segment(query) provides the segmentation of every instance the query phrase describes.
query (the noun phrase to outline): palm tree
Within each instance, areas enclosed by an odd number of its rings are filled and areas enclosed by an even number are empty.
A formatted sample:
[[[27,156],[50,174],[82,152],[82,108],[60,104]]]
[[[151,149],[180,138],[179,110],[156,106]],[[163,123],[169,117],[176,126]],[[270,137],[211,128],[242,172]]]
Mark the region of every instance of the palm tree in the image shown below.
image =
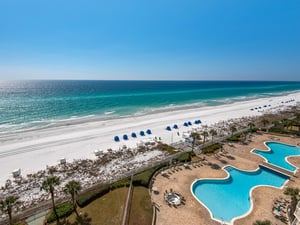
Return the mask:
[[[212,137],[212,143],[213,141],[214,136],[218,135],[217,134],[217,131],[213,129],[212,128],[209,132]]]
[[[0,201],[0,208],[3,213],[7,213],[9,218],[9,224],[11,225],[13,224],[12,219],[12,208],[17,202],[18,197],[14,196],[9,196],[4,199],[5,200]]]
[[[203,146],[205,143],[207,135],[208,137],[208,132],[207,131],[203,131],[202,133],[203,137]]]
[[[54,213],[56,218],[57,224],[59,223],[59,218],[55,207],[54,196],[54,191],[55,191],[54,187],[60,185],[60,181],[59,177],[53,176],[46,178],[46,180],[44,180],[40,189],[50,193],[51,195],[52,204],[53,210]]]
[[[74,208],[74,210],[77,216],[78,216],[77,208],[76,197],[76,196],[81,189],[82,188],[79,182],[77,181],[71,180],[73,181],[70,181],[66,184],[64,188],[64,192],[67,194],[70,194],[71,196]]]
[[[196,140],[199,140],[200,138],[200,137],[199,133],[195,132],[192,132],[190,135],[190,136],[193,140],[192,141],[192,153],[194,151],[194,147],[195,147]]]
[[[266,126],[266,125],[270,122],[266,119],[262,119],[261,122],[261,124],[262,122],[265,128]]]
[[[292,121],[288,119],[284,119],[283,121],[284,127],[285,129],[285,126],[288,131],[290,127],[294,124],[293,121]]]
[[[237,131],[237,129],[235,125],[231,125],[233,126],[230,126],[231,136],[233,136],[233,133]]]
[[[274,121],[272,122],[275,127],[279,127],[280,123],[279,121]]]
[[[250,122],[248,123],[249,129],[253,129],[254,126],[255,128],[255,124],[252,122]]]

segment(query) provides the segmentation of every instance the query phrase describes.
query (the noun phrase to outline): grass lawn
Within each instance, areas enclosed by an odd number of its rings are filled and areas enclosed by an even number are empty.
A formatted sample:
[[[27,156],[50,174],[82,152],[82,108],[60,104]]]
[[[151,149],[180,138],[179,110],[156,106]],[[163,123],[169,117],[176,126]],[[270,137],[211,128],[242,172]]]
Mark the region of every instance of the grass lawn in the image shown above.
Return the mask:
[[[75,212],[69,217],[66,220],[63,224],[76,225],[120,225],[122,221],[123,211],[126,199],[128,188],[118,188],[95,200],[84,208],[79,208],[78,211],[82,218],[80,222],[76,217]]]
[[[138,186],[133,188],[133,192],[131,208],[130,213],[129,221],[129,225],[151,225],[152,221],[152,216],[153,212],[151,200],[148,189],[144,187]]]

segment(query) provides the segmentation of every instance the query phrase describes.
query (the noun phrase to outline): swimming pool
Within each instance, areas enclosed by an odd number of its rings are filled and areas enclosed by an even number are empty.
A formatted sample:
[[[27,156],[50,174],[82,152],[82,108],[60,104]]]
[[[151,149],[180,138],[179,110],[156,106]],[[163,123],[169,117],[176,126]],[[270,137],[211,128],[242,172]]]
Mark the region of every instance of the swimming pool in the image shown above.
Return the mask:
[[[256,149],[252,151],[254,153],[264,158],[270,163],[292,172],[296,171],[296,167],[287,162],[286,157],[291,156],[299,156],[300,154],[300,148],[296,146],[293,146],[280,143],[276,142],[266,142],[265,144],[269,149],[269,151],[264,151]]]
[[[194,182],[191,186],[191,190],[195,198],[208,209],[211,215],[212,219],[228,223],[232,223],[235,218],[245,216],[252,209],[252,203],[250,195],[252,189],[257,186],[270,186],[280,188],[284,185],[288,178],[289,177],[264,167],[261,167],[254,171],[242,171],[230,166],[224,168],[228,175],[226,179],[201,179]]]

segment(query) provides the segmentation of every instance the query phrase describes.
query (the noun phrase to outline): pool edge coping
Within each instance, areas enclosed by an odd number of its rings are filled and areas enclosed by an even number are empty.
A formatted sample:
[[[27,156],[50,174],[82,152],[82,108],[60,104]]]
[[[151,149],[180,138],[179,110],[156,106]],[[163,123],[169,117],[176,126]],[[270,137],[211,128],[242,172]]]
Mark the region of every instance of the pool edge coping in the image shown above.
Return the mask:
[[[256,155],[260,157],[267,163],[271,165],[273,165],[287,171],[291,172],[295,175],[299,169],[297,166],[289,162],[287,159],[291,157],[300,157],[300,155],[294,155],[286,156],[284,159],[286,162],[287,163],[296,168],[294,169],[296,170],[292,171],[282,167],[269,162],[265,157],[261,155],[254,152],[256,150],[266,152],[268,152],[272,150],[267,144],[268,143],[278,143],[280,144],[299,148],[299,146],[290,144],[286,144],[282,142],[272,141],[265,141],[263,142],[267,149],[268,150],[263,150],[255,148],[251,149],[250,152],[251,153]]]
[[[211,211],[201,200],[196,197],[193,191],[193,185],[197,182],[201,180],[225,180],[229,178],[230,177],[230,173],[224,168],[229,167],[231,167],[237,170],[247,172],[255,172],[259,170],[260,168],[259,164],[256,170],[250,170],[240,169],[232,165],[229,164],[222,167],[222,170],[226,172],[227,176],[224,178],[203,178],[195,179],[192,183],[190,187],[190,190],[193,196],[200,204],[206,208],[210,215],[211,219],[225,225],[225,224],[229,225],[233,225],[236,220],[243,218],[247,216],[253,211],[253,207],[254,203],[253,202],[253,198],[252,193],[255,188],[260,187],[269,187],[279,189],[283,189],[286,185],[289,180],[288,178],[281,187],[276,187],[269,185],[257,185],[251,188],[250,191],[250,209],[244,214],[240,216],[234,217],[230,222],[224,221],[218,219],[213,217],[213,215]]]

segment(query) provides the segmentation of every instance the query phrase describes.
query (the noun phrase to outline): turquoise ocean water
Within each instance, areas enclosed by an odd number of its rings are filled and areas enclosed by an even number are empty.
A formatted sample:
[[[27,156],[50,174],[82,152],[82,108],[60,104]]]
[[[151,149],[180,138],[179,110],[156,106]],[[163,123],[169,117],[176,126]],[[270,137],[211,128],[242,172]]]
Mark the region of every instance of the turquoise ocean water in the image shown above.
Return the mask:
[[[0,81],[0,133],[49,126],[54,126],[60,122],[69,121],[78,121],[82,119],[90,119],[95,118],[99,119],[116,118],[123,116],[141,115],[155,112],[161,110],[172,110],[193,105],[198,106],[210,106],[224,104],[258,98],[285,95],[292,92],[300,91],[300,82],[272,82],[250,81]]]

